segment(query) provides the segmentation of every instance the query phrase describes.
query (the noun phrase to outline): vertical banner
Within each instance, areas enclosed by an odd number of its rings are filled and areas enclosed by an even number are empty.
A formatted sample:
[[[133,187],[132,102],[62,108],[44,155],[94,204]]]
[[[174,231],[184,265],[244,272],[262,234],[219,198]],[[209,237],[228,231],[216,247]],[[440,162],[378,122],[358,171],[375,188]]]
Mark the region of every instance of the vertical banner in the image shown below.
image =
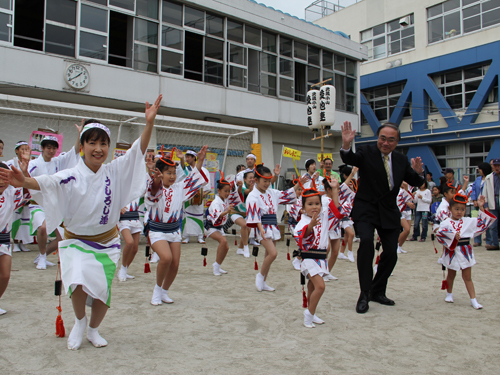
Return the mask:
[[[306,96],[307,110],[307,124],[310,129],[317,129],[321,127],[320,120],[320,109],[319,102],[320,90],[313,89],[308,91]]]
[[[321,126],[330,127],[334,125],[335,121],[336,94],[336,88],[332,85],[325,85],[321,87],[319,96],[320,118],[320,122]]]
[[[261,148],[261,144],[255,143],[257,144],[251,144],[252,152],[257,158],[256,165],[261,164],[262,162]]]
[[[41,144],[42,139],[46,136],[52,136],[57,138],[59,146],[55,156],[58,156],[62,151],[63,138],[63,134],[58,134],[51,132],[46,132],[39,130],[32,132],[30,138],[29,143],[31,150],[32,156],[36,156],[41,154]]]

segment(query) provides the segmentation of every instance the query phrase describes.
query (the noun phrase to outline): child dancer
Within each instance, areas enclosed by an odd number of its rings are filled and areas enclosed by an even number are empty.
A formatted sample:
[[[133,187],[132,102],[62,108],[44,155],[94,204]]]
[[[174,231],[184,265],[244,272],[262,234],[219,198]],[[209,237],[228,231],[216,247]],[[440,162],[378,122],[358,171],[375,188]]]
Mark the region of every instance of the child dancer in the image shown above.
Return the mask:
[[[52,232],[64,221],[64,240],[59,242],[59,250],[62,280],[65,290],[71,293],[71,299],[75,313],[75,324],[68,338],[68,349],[76,350],[80,347],[87,327],[87,321],[85,309],[86,302],[92,305],[92,313],[87,333],[87,339],[96,347],[107,346],[107,341],[99,335],[98,329],[110,305],[112,280],[120,254],[120,241],[116,227],[119,220],[120,210],[129,202],[139,197],[144,188],[144,157],[151,135],[162,96],[160,95],[152,107],[146,102],[146,125],[141,136],[123,156],[103,165],[108,155],[110,142],[110,133],[108,128],[94,120],[87,120],[80,136],[84,159],[80,159],[76,167],[64,170],[52,175],[45,175],[34,178],[26,178],[16,167],[11,171],[0,170],[0,177],[7,178],[13,186],[28,188],[37,201],[41,206],[49,209],[45,211],[47,231]]]
[[[330,226],[335,227],[339,227],[339,220],[350,213],[343,210],[342,206],[339,206],[338,194],[339,184],[334,178],[331,183],[325,178],[324,183],[330,198],[324,199],[320,199],[320,193],[315,188],[314,183],[312,189],[305,189],[302,194],[303,208],[303,213],[300,221],[296,227],[294,236],[297,242],[302,259],[301,264],[301,273],[309,280],[307,285],[308,293],[308,308],[304,312],[304,326],[308,328],[315,328],[314,323],[321,324],[325,322],[316,316],[316,308],[325,288],[324,280],[325,276],[329,275],[328,265],[326,260]]]
[[[10,279],[12,248],[10,244],[10,237],[14,215],[14,211],[23,206],[30,198],[28,191],[10,186],[8,181],[1,177],[0,178],[0,226],[1,230],[0,235],[0,299],[7,288]],[[0,162],[0,168],[8,170],[10,168],[5,164]],[[6,314],[6,311],[0,308],[0,315]]]
[[[137,253],[140,239],[140,235],[144,228],[141,220],[140,219],[140,208],[144,203],[144,192],[142,192],[141,197],[136,199],[125,207],[121,209],[121,213],[119,221],[117,225],[120,232],[125,243],[123,250],[121,267],[117,275],[118,279],[123,282],[129,279],[134,279],[135,277],[128,274],[128,268],[134,259]]]
[[[84,120],[81,126],[75,125],[78,131],[78,136],[75,145],[66,153],[62,153],[58,156],[55,155],[59,147],[58,139],[54,136],[45,136],[40,143],[42,152],[39,157],[29,162],[28,171],[30,176],[34,178],[44,175],[52,175],[60,171],[76,166],[80,150],[80,134],[82,130]],[[34,205],[31,209],[30,235],[36,235],[40,253],[35,260],[37,270],[45,270],[47,266],[46,254],[53,251],[57,248],[57,244],[61,239],[61,232],[55,231],[56,240],[51,243],[47,250],[47,236],[53,232],[47,232],[44,209],[39,205]]]
[[[294,235],[296,226],[301,219],[302,207],[302,199],[298,198],[294,204],[290,204],[286,205],[286,210],[289,215],[288,223],[289,227],[289,232],[292,236]],[[300,271],[301,267],[301,258],[297,255],[292,262],[294,269]],[[297,196],[300,197],[304,189],[298,184],[298,180],[294,179],[293,183],[299,185],[298,189],[296,191]]]
[[[344,237],[342,240],[340,251],[337,259],[345,259],[354,262],[354,258],[352,248],[354,237],[353,222],[350,218],[346,217],[341,220],[341,229],[344,229]],[[355,167],[351,168],[345,167],[342,171],[346,180],[341,186],[341,193],[346,190],[343,188],[344,184],[351,190],[354,195],[350,194],[343,194],[339,197],[341,205],[345,203],[348,197],[352,202],[352,200],[356,192],[355,186],[353,182],[353,179],[359,168]],[[345,255],[345,249],[347,245],[348,251],[347,257]]]
[[[246,202],[247,210],[246,222],[248,227],[258,229],[256,235],[261,244],[265,249],[265,257],[261,267],[261,271],[256,275],[256,287],[258,291],[274,291],[275,289],[267,285],[266,281],[271,265],[277,256],[277,252],[275,244],[281,237],[277,222],[277,215],[278,204],[288,204],[295,203],[298,184],[287,190],[281,191],[269,188],[273,177],[270,170],[261,164],[255,168],[256,180],[254,188],[250,193]],[[305,183],[308,180],[303,176],[300,181]]]
[[[447,285],[447,294],[445,301],[450,303],[454,302],[452,292],[454,280],[456,276],[457,271],[462,270],[462,277],[471,300],[471,304],[474,309],[481,309],[483,306],[478,303],[476,298],[474,286],[471,277],[471,267],[476,264],[473,248],[470,243],[470,239],[477,235],[481,234],[496,221],[496,217],[489,212],[484,210],[484,205],[485,199],[483,195],[477,200],[480,211],[477,218],[470,218],[464,217],[466,209],[466,204],[468,200],[468,196],[457,193],[450,203],[451,217],[440,223],[437,233],[437,239],[445,248],[445,253],[443,259],[443,265],[448,268]]]
[[[180,227],[182,218],[181,213],[185,202],[193,197],[199,189],[208,183],[209,177],[204,174],[202,167],[208,146],[204,146],[197,154],[198,158],[196,165],[188,176],[180,182],[176,182],[177,174],[176,164],[169,158],[163,157],[156,162],[156,169],[147,191],[145,201],[147,209],[147,222],[146,227],[151,245],[160,258],[156,273],[156,282],[151,301],[151,305],[161,305],[162,301],[166,303],[173,303],[172,299],[168,297],[167,293],[177,274],[179,265],[182,239]]]
[[[12,252],[16,252],[23,251],[27,252],[31,251],[25,245],[33,242],[33,236],[30,235],[30,225],[31,211],[29,202],[27,202],[14,213],[14,220],[11,233],[14,241]],[[15,146],[15,152],[16,156],[12,159],[5,162],[5,163],[10,169],[13,165],[16,169],[20,169],[19,162],[20,159],[26,162],[26,164],[29,163],[31,155],[31,149],[27,141],[18,141]]]
[[[401,214],[401,226],[403,229],[399,236],[397,253],[407,253],[402,247],[406,240],[410,232],[411,226],[411,210],[415,208],[414,196],[408,191],[409,187],[407,183],[403,182],[400,189],[397,199],[397,205],[400,210]]]
[[[242,255],[247,259],[250,255],[248,243],[249,239],[249,229],[246,225],[245,216],[246,216],[245,195],[242,191],[244,185],[244,181],[237,181],[236,184],[239,188],[235,188],[233,180],[230,194],[228,199],[230,203],[233,207],[230,213],[230,218],[232,222],[240,226],[240,239],[239,246],[236,252],[237,255]],[[248,172],[251,173],[253,177],[253,172]]]
[[[217,194],[209,207],[205,225],[206,234],[207,238],[210,237],[219,243],[217,250],[216,261],[213,265],[213,271],[214,275],[219,276],[228,272],[220,268],[225,258],[229,249],[229,246],[225,237],[223,227],[228,218],[228,214],[232,211],[233,205],[229,203],[229,196],[231,193],[231,184],[225,180],[222,172],[220,172],[221,178],[217,183]]]

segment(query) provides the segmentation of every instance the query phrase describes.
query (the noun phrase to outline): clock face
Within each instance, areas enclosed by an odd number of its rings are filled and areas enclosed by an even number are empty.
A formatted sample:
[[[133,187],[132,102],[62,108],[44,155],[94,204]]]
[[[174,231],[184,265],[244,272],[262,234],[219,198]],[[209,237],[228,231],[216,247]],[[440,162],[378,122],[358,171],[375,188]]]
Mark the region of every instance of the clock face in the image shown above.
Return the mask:
[[[73,64],[68,66],[65,73],[65,77],[66,81],[70,87],[74,88],[79,90],[84,88],[88,85],[90,77],[87,69],[83,65],[77,64]]]

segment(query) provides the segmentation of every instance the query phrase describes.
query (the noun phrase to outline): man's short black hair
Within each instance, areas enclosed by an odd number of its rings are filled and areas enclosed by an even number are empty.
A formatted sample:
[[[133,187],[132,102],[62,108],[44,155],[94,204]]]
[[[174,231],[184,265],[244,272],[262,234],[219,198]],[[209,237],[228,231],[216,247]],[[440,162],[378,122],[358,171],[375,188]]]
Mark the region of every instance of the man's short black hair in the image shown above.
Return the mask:
[[[377,138],[379,135],[381,130],[384,128],[388,127],[393,129],[397,131],[398,137],[398,143],[401,139],[401,135],[400,130],[398,125],[390,122],[386,122],[388,123],[382,124],[377,130],[377,134],[376,132]]]

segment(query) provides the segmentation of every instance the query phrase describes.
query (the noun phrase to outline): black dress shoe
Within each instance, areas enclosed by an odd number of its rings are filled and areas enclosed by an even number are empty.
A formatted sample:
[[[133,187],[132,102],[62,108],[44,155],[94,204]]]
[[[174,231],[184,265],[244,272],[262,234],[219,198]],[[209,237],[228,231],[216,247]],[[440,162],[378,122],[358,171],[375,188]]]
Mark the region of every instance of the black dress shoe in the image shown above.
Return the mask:
[[[385,305],[391,306],[395,305],[395,302],[384,295],[382,294],[378,294],[372,295],[371,293],[370,297],[370,301],[372,301]]]
[[[356,308],[356,312],[362,314],[367,312],[369,308],[369,303],[368,305],[369,300],[369,296],[367,292],[364,292],[362,291],[357,302]]]

